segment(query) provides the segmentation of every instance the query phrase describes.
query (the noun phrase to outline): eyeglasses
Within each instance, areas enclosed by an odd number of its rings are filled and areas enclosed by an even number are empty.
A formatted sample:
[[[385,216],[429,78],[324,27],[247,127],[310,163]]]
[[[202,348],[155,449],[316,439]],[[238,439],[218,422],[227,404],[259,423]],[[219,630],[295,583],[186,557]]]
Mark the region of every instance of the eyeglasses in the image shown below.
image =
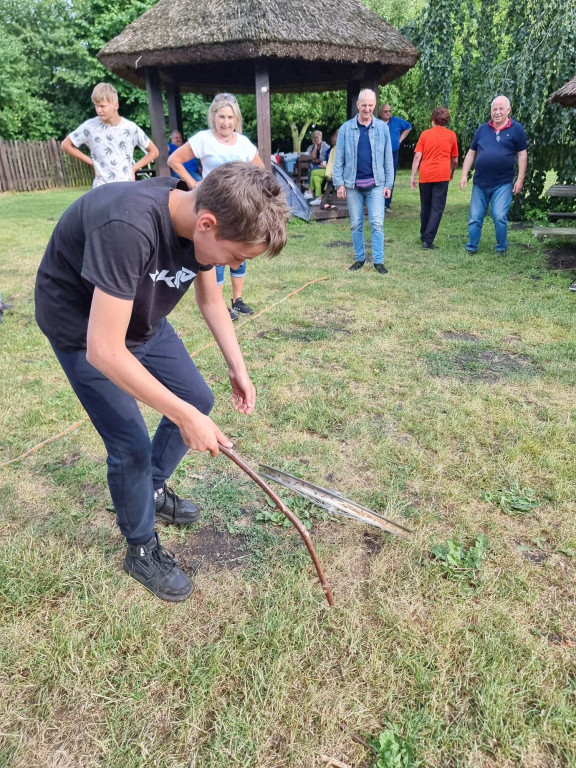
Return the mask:
[[[496,142],[500,143],[500,132],[498,132],[500,131],[496,132]]]
[[[227,101],[234,103],[237,103],[237,100],[235,96],[229,93],[220,93],[215,96],[213,100],[214,102]]]

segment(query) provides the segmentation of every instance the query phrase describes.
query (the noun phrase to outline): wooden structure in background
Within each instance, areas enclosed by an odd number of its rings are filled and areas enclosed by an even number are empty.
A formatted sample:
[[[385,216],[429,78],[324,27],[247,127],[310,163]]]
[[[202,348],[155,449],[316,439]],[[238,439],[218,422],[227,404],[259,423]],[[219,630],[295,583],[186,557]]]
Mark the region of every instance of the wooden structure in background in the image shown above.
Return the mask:
[[[0,192],[15,192],[39,190],[62,187],[91,186],[94,178],[93,169],[87,164],[61,152],[60,145],[54,138],[46,141],[0,141]]]
[[[565,107],[576,107],[576,76],[565,84],[548,98],[548,103],[557,103]]]
[[[225,91],[256,94],[259,151],[266,165],[270,169],[271,142],[270,129],[270,92],[286,93],[343,90],[347,92],[348,113],[353,115],[358,91],[366,87],[373,89],[397,79],[415,64],[419,54],[409,40],[358,0],[326,0],[319,6],[307,0],[236,0],[230,3],[219,0],[161,0],[102,48],[97,55],[102,64],[119,76],[148,91],[153,139],[161,152],[156,165],[159,175],[169,175],[166,159],[167,139],[162,106],[162,89],[167,95],[170,128],[182,130],[180,92],[193,92],[212,95]]]

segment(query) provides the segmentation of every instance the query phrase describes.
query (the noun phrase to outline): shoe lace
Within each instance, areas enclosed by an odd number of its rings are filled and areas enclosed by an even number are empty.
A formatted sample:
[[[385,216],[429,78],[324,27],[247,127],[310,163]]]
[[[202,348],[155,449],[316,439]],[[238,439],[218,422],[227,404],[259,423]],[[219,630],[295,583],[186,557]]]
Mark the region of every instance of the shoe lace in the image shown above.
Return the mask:
[[[175,503],[180,500],[178,496],[173,489],[165,484],[164,486],[164,490],[166,497],[170,497],[173,501]]]
[[[158,563],[160,572],[168,573],[177,565],[174,553],[164,548],[160,542],[157,534],[155,534],[157,543],[156,548],[151,553],[152,558]]]

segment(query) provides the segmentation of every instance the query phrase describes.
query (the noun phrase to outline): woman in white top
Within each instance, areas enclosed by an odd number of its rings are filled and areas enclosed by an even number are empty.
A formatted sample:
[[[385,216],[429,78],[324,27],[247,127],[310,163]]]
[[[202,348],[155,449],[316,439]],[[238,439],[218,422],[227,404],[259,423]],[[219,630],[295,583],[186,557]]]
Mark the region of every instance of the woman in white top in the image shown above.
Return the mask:
[[[168,166],[193,189],[200,182],[196,182],[185,169],[184,164],[195,157],[201,162],[203,179],[217,166],[233,161],[242,161],[251,162],[263,168],[264,164],[254,144],[246,137],[242,135],[242,116],[236,99],[231,93],[216,94],[209,108],[207,118],[209,129],[200,131],[194,135],[168,158]],[[232,306],[230,313],[232,320],[237,320],[240,314],[252,314],[253,310],[243,302],[242,295],[246,269],[245,261],[237,270],[230,269],[233,293]],[[216,266],[217,285],[224,286],[224,267]]]

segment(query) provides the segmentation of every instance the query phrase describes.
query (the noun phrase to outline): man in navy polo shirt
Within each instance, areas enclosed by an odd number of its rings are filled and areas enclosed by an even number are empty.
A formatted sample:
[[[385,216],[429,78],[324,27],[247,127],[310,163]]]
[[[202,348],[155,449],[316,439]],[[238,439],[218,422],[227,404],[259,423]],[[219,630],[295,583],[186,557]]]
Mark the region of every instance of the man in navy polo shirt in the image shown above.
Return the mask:
[[[477,129],[463,164],[460,185],[461,190],[466,189],[469,171],[474,163],[475,167],[468,225],[469,233],[469,240],[466,244],[466,250],[474,254],[478,248],[484,219],[489,205],[494,223],[496,236],[496,252],[503,254],[507,251],[507,216],[512,200],[512,196],[518,194],[522,191],[527,165],[527,142],[523,126],[509,117],[511,109],[510,102],[505,96],[498,96],[491,103],[491,120]],[[518,168],[516,180],[514,182],[516,159]]]
[[[391,112],[391,108],[389,104],[383,104],[379,111],[379,118],[386,123],[389,129],[392,151],[394,167],[394,179],[395,181],[399,163],[399,149],[401,144],[409,134],[412,128],[411,123],[397,116],[392,116]],[[388,212],[391,206],[392,194],[385,201],[385,207]]]

